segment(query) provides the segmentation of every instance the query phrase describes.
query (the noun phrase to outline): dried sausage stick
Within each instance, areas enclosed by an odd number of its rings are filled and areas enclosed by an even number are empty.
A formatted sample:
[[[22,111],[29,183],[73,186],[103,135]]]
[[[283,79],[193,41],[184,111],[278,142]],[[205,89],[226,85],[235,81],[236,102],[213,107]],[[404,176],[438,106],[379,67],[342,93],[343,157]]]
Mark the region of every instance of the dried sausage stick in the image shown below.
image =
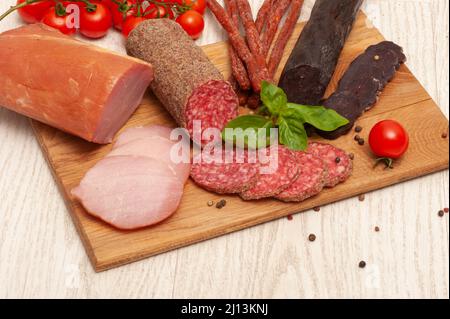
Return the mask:
[[[258,12],[257,17],[255,21],[256,28],[259,33],[261,33],[262,30],[267,17],[268,13],[270,10],[271,9],[273,0],[265,0]]]
[[[251,8],[247,0],[236,0],[237,5],[239,10],[239,14],[242,22],[244,26],[248,45],[251,52],[255,58],[257,64],[260,71],[267,80],[269,78],[267,69],[265,56],[262,53],[261,41],[257,30],[255,24],[253,20]]]
[[[231,43],[229,45],[229,52],[231,65],[232,75],[239,85],[240,89],[245,90],[250,90],[251,85],[250,81],[248,77],[247,71],[242,61],[237,54],[233,47]],[[239,24],[238,9],[237,10],[236,0],[225,0],[224,2],[228,13],[236,26],[240,25]],[[234,85],[232,86],[235,87],[235,91],[238,92],[239,88]],[[231,76],[229,81],[232,82]]]
[[[258,68],[256,61],[254,57],[251,53],[244,39],[239,32],[238,28],[235,26],[225,10],[216,0],[208,0],[207,3],[208,6],[218,21],[227,32],[229,35],[229,39],[237,53],[240,58],[246,63],[247,69],[252,85],[254,91],[259,92],[261,88],[261,84],[262,80],[265,80],[264,75],[262,75]]]
[[[293,32],[295,28],[297,22],[300,15],[304,0],[293,0],[290,9],[289,13],[281,30],[276,40],[269,59],[268,66],[269,77],[273,78],[277,68],[280,62],[287,43]]]
[[[268,15],[267,20],[267,25],[265,30],[262,34],[262,53],[266,56],[269,52],[272,42],[275,36],[280,22],[285,13],[289,6],[291,0],[278,0],[276,6],[274,6],[274,10]]]

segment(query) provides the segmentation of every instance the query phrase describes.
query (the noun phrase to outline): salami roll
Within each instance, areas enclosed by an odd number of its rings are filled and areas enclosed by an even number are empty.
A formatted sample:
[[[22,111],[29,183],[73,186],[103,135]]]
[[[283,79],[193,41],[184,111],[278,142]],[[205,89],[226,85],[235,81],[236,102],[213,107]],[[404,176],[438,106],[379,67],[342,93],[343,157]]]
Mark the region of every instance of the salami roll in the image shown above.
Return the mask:
[[[215,154],[210,154],[205,151],[195,156],[191,168],[190,176],[196,184],[205,189],[220,194],[231,194],[244,192],[255,185],[258,173],[258,163],[249,163],[248,159],[247,152],[242,150],[242,154],[230,150],[222,149],[222,153],[215,156]]]
[[[280,200],[287,202],[300,202],[321,192],[325,184],[328,174],[327,168],[322,160],[318,157],[308,153],[302,152],[294,152],[297,159],[297,164],[301,170],[297,179],[286,189],[274,197]]]
[[[394,76],[400,65],[406,61],[406,58],[401,47],[392,42],[386,41],[381,42],[381,43],[368,47],[366,51],[355,59],[351,64],[339,82],[337,90],[324,102],[324,106],[333,109],[349,120],[350,123],[331,132],[316,130],[317,133],[326,138],[333,139],[345,134],[351,129],[357,119],[366,111],[372,108],[377,101],[379,95],[387,84]]]
[[[285,66],[280,78],[279,85],[286,93],[289,101],[300,104],[319,105],[336,67],[337,62],[345,42],[355,20],[358,10],[361,6],[362,0],[317,0],[312,10],[310,19],[304,28]]]
[[[180,126],[186,128],[192,136],[193,130],[193,121],[201,120],[202,129],[209,128],[216,128],[222,130],[226,123],[238,115],[238,99],[229,82],[225,81],[216,67],[211,63],[203,52],[177,23],[169,19],[151,19],[141,23],[129,35],[126,46],[129,55],[139,58],[152,64],[155,74],[155,80],[150,86],[153,92]]]
[[[267,155],[269,159],[268,163],[261,163],[260,153],[258,157],[260,159],[259,174],[255,185],[246,191],[240,193],[241,199],[248,200],[260,199],[270,197],[277,195],[289,187],[297,178],[300,169],[296,162],[296,158],[294,152],[279,144],[278,147],[273,147],[267,148],[268,153]]]
[[[352,161],[346,152],[329,144],[313,142],[308,145],[307,152],[316,156],[320,158],[324,163],[328,172],[327,177],[325,180],[325,187],[335,187],[338,183],[343,182],[351,175],[352,171],[353,165]]]

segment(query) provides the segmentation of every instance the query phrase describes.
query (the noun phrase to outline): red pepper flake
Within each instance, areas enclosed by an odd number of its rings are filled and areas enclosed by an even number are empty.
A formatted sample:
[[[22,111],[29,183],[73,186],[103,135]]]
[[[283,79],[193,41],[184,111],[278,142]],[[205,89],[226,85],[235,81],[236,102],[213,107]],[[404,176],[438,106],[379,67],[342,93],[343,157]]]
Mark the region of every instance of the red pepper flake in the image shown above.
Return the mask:
[[[366,264],[366,262],[364,261],[360,261],[359,264],[359,268],[365,268]]]
[[[320,207],[318,206],[317,206],[313,208],[314,211],[319,212],[320,211]]]
[[[291,215],[287,215],[287,219],[290,221],[293,220],[293,216]]]
[[[445,213],[449,213],[449,207],[448,209],[447,207],[443,209]]]
[[[438,216],[441,217],[445,216],[444,215],[444,211],[443,210],[439,210],[438,212]]]

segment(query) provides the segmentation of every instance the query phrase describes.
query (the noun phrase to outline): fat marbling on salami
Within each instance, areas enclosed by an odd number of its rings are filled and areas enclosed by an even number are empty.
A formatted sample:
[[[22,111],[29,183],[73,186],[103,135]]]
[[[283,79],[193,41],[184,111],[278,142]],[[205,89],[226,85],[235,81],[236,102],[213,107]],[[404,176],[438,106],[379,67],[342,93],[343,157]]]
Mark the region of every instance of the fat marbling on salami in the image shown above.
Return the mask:
[[[204,53],[186,33],[179,24],[169,19],[153,19],[142,22],[130,33],[126,45],[128,54],[148,62],[154,67],[155,79],[150,88],[179,125],[187,129],[192,137],[194,121],[201,120],[202,128],[217,128],[222,130],[226,123],[238,115],[238,99],[231,86],[223,77],[217,68],[212,64]]]

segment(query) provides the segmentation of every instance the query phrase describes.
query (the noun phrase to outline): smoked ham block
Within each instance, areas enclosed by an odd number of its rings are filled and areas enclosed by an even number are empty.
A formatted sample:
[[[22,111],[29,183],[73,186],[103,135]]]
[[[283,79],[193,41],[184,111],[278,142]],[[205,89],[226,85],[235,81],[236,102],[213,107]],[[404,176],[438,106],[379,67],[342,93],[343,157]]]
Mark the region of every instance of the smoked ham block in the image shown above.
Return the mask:
[[[9,109],[87,140],[102,144],[111,142],[114,135],[123,125],[139,105],[146,90],[153,78],[153,70],[151,65],[145,62],[131,57],[125,56],[76,40],[42,24],[31,24],[0,34],[0,105]]]

